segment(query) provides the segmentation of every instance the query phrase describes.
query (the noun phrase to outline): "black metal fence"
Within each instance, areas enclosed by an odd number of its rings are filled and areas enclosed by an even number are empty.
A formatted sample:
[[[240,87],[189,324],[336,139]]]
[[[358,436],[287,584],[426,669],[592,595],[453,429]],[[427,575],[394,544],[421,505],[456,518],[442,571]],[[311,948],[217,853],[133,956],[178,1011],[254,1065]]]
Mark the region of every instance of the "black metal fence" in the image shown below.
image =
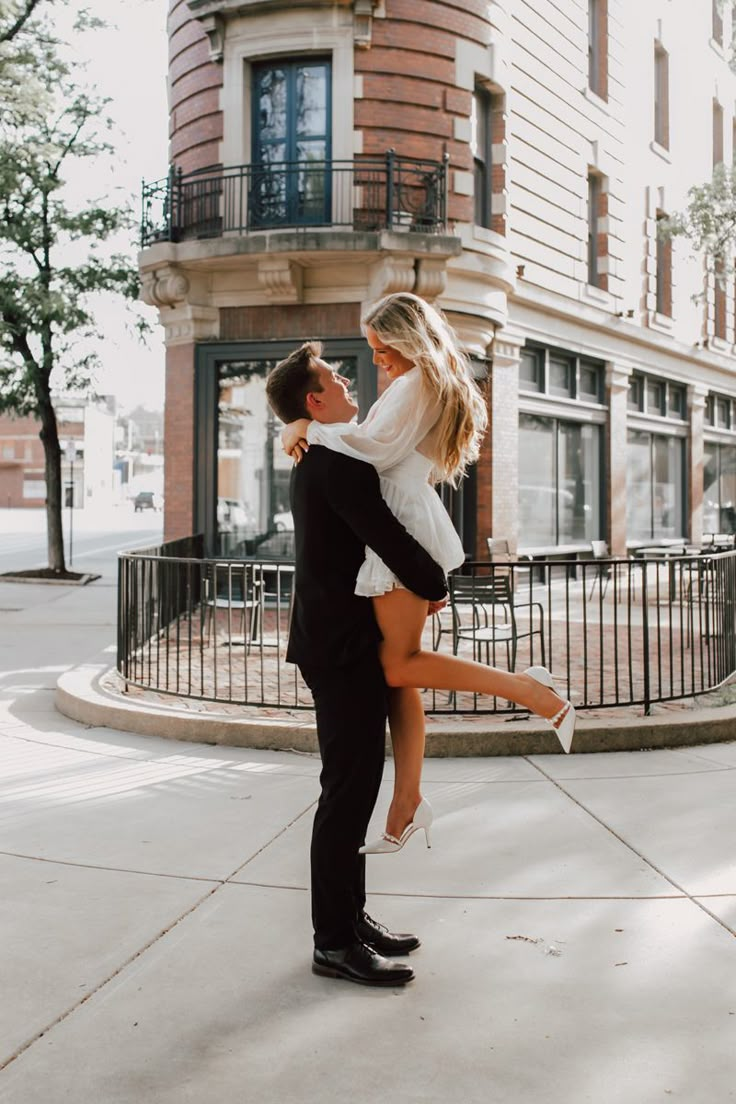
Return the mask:
[[[300,161],[207,168],[185,173],[175,167],[166,179],[142,185],[141,243],[144,247],[158,241],[177,241],[217,237],[230,233],[241,235],[263,229],[330,227],[366,231],[393,229],[432,233],[442,232],[446,227],[447,159],[439,162],[399,157],[391,150],[383,157],[362,157],[352,161]]]
[[[515,671],[540,662],[551,668],[559,687],[578,707],[643,706],[692,696],[713,689],[736,671],[736,552],[706,555],[674,556],[658,561],[633,558],[498,564],[485,562],[469,564],[450,579],[450,603],[427,623],[423,647]],[[311,698],[296,669],[285,661],[294,579],[294,562],[273,560],[210,560],[202,558],[200,537],[139,552],[122,554],[119,559],[118,669],[127,685],[208,701],[290,709],[311,708]],[[517,709],[511,703],[474,694],[424,691],[427,713],[508,713]]]

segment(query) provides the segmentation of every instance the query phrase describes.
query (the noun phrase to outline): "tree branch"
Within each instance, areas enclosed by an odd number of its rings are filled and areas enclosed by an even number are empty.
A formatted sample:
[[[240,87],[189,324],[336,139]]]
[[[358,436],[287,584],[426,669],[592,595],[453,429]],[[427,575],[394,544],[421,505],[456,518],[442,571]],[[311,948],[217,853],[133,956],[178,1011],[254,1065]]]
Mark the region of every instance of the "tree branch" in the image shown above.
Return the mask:
[[[15,22],[6,32],[0,32],[0,44],[10,41],[17,35],[31,16],[41,0],[26,0],[25,5]]]

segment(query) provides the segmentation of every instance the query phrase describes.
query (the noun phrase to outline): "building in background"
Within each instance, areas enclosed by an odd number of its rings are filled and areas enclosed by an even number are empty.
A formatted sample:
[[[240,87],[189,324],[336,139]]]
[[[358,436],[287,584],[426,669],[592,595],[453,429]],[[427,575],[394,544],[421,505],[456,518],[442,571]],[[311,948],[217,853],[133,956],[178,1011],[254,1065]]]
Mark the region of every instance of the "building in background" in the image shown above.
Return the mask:
[[[263,394],[266,370],[305,337],[324,338],[327,354],[353,379],[364,409],[382,388],[359,330],[363,307],[388,292],[411,290],[440,306],[460,336],[478,377],[488,381],[491,422],[482,457],[458,493],[446,497],[469,556],[484,556],[489,535],[530,553],[574,552],[602,538],[617,555],[636,543],[702,539],[703,532],[733,529],[736,495],[735,289],[705,279],[703,264],[679,238],[671,244],[657,234],[660,221],[685,205],[687,189],[734,155],[736,78],[729,68],[730,18],[718,5],[680,0],[483,0],[361,0],[290,4],[269,0],[171,0],[169,16],[171,144],[169,176],[144,188],[142,276],[144,299],[158,306],[167,346],[165,524],[167,538],[204,530],[210,551],[249,552],[289,524],[286,496],[288,471]]]
[[[140,493],[154,495],[157,502],[163,502],[163,415],[161,411],[150,410],[139,405],[126,414],[120,414],[117,419],[115,433],[115,490],[118,501],[133,500]]]
[[[110,396],[91,399],[83,395],[66,394],[56,396],[54,403],[62,454],[62,473],[63,503],[65,507],[88,508],[107,507],[113,503],[113,487],[115,400]],[[39,435],[40,423],[31,417],[17,418],[0,414],[0,507],[37,507],[45,505],[46,491],[44,450]],[[65,446],[73,442],[73,458]]]

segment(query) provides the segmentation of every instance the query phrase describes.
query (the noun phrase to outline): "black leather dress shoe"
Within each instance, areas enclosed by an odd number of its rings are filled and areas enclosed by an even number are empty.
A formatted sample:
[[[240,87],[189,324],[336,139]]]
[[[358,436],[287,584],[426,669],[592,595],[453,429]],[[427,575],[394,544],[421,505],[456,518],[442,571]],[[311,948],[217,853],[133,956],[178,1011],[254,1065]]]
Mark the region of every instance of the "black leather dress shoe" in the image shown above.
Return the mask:
[[[382,955],[402,955],[407,954],[420,946],[420,941],[415,935],[407,933],[392,933],[383,925],[364,913],[356,925],[356,934],[361,941],[368,944]]]
[[[325,977],[341,978],[361,984],[375,986],[400,986],[414,979],[414,973],[410,967],[390,961],[363,943],[357,941],[348,947],[335,950],[322,950],[315,948],[312,965],[312,972]]]

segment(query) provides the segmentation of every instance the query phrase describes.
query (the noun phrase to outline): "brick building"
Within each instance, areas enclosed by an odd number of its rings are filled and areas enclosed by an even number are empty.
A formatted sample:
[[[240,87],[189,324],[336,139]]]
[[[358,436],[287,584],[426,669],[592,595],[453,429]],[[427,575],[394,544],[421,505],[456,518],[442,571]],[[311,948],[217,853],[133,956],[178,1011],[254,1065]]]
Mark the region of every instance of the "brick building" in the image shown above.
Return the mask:
[[[248,551],[258,539],[287,525],[287,469],[262,393],[267,368],[306,336],[318,336],[353,379],[364,407],[381,389],[358,326],[363,306],[389,291],[412,290],[441,306],[489,389],[490,429],[481,459],[460,493],[448,502],[470,555],[485,555],[486,536],[506,537],[518,549],[572,551],[604,538],[618,555],[635,543],[701,539],[703,532],[736,528],[735,290],[711,279],[681,239],[670,244],[657,235],[658,221],[685,204],[687,189],[734,155],[736,80],[729,67],[730,18],[718,6],[684,0],[423,0],[298,0],[171,0],[169,13],[171,145],[169,177],[145,189],[141,270],[145,300],[158,306],[167,346],[165,521],[167,538],[204,529],[213,548]]]
[[[107,505],[112,502],[114,447],[114,399],[110,397],[92,399],[82,395],[67,393],[54,398],[59,439],[62,447],[61,472],[64,505],[77,507]],[[37,507],[45,505],[46,496],[45,453],[39,436],[40,422],[34,418],[0,415],[0,508]],[[74,442],[74,460],[70,460],[65,448],[68,442]]]

